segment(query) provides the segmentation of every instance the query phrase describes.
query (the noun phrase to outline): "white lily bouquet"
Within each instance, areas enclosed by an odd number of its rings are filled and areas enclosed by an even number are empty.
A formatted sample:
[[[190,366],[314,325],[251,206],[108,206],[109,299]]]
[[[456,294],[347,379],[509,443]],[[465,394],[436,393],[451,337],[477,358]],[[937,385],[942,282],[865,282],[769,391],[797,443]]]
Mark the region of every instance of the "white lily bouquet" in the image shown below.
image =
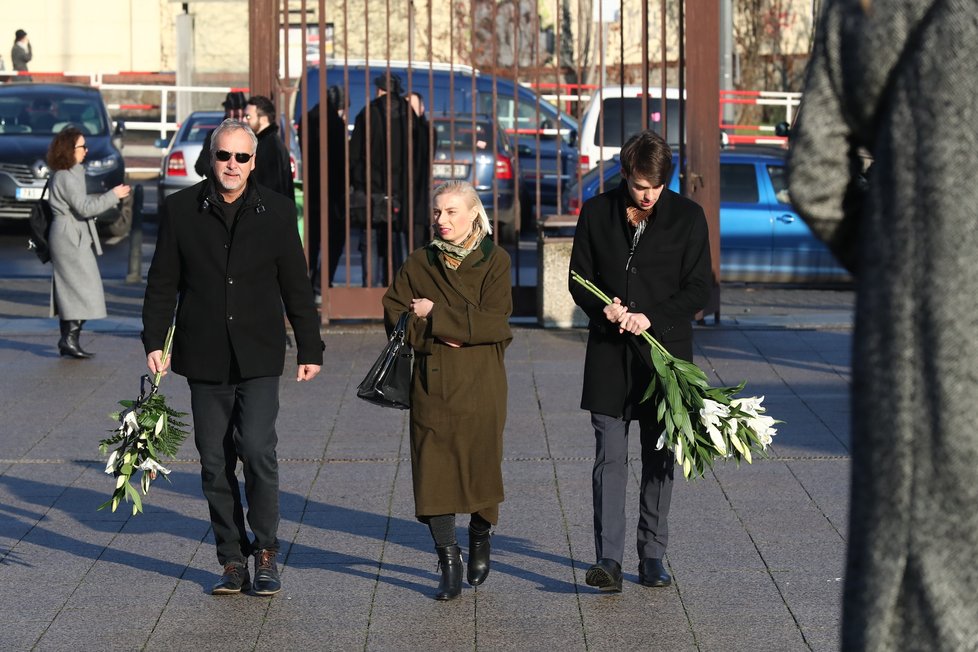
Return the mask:
[[[108,507],[114,512],[121,501],[131,502],[133,516],[144,510],[140,493],[131,483],[133,474],[141,470],[140,489],[143,495],[147,495],[152,481],[162,474],[165,478],[171,471],[161,464],[162,457],[174,458],[187,435],[187,431],[183,429],[187,424],[178,420],[187,413],[174,411],[167,405],[165,396],[157,392],[163,372],[159,372],[151,382],[148,374],[142,377],[139,397],[134,400],[123,400],[119,402],[125,409],[110,416],[120,424],[111,437],[101,440],[99,444],[100,451],[104,456],[111,447],[116,447],[109,456],[104,471],[115,478],[115,488],[110,499],[97,509]],[[172,345],[173,331],[172,325],[166,336],[162,360],[167,360]],[[151,386],[149,393],[145,393],[145,384],[148,380]]]
[[[642,336],[650,346],[650,355],[655,374],[641,401],[657,398],[657,416],[665,428],[657,443],[657,449],[664,447],[674,452],[676,463],[682,467],[684,478],[702,477],[718,457],[752,463],[752,450],[764,454],[776,433],[775,424],[780,422],[765,414],[762,397],[736,398],[745,386],[744,382],[732,387],[711,387],[704,372],[695,364],[672,356],[649,332],[642,332]],[[602,290],[572,270],[571,278],[607,304],[613,302]]]

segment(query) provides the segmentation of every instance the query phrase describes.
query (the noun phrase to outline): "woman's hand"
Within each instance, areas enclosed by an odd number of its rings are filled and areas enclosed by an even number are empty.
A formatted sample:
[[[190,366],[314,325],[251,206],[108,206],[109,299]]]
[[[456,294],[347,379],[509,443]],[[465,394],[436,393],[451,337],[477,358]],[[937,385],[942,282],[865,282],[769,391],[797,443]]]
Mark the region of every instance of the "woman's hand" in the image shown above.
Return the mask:
[[[121,184],[112,188],[112,191],[116,196],[119,200],[126,198],[130,194],[131,188],[129,185]]]
[[[427,318],[433,307],[433,303],[431,300],[424,298],[411,299],[409,310],[421,318]]]

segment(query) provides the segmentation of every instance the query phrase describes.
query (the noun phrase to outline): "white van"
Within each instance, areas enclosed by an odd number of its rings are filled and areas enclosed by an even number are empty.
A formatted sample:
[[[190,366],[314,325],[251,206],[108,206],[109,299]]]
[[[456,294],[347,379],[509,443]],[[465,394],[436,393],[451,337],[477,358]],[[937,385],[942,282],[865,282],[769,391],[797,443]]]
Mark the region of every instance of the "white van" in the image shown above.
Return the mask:
[[[582,169],[594,168],[599,162],[618,154],[624,142],[642,129],[642,115],[641,106],[643,88],[639,85],[607,86],[595,92],[586,108],[581,121],[579,139],[580,164]],[[679,91],[674,88],[667,88],[665,106],[663,107],[660,89],[649,87],[647,105],[649,115],[648,126],[662,135],[662,123],[665,118],[667,133],[665,139],[672,147],[679,144]]]

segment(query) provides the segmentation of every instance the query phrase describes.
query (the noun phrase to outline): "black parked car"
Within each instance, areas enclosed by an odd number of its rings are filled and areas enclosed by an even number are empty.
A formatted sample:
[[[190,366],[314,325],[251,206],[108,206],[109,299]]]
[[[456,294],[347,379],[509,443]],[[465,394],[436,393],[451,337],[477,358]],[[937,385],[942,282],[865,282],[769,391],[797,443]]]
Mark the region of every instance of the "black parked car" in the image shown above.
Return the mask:
[[[83,164],[86,169],[87,192],[92,193],[104,192],[124,182],[125,174],[124,160],[119,150],[123,128],[121,122],[114,127],[100,92],[92,87],[67,84],[10,83],[0,85],[0,219],[25,219],[30,215],[32,203],[39,199],[49,174],[46,156],[52,138],[68,125],[78,127],[85,135],[89,151]],[[120,217],[120,210],[113,208],[98,217],[99,222],[111,225]]]

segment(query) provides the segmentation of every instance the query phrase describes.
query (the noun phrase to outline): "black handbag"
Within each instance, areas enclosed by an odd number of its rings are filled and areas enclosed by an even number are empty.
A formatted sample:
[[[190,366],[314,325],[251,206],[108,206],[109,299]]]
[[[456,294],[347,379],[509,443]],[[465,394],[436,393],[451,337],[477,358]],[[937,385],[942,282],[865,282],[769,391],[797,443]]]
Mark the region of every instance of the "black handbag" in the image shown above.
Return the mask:
[[[47,191],[50,177],[45,185],[40,199],[32,206],[28,222],[30,233],[28,241],[28,249],[33,250],[42,264],[51,261],[49,241],[49,235],[51,224],[53,220],[53,213],[49,201],[43,197]]]
[[[400,316],[387,344],[374,364],[358,387],[357,397],[380,406],[401,409],[410,409],[410,392],[413,370],[414,354],[412,348],[405,341],[405,334],[409,313],[405,312]]]

